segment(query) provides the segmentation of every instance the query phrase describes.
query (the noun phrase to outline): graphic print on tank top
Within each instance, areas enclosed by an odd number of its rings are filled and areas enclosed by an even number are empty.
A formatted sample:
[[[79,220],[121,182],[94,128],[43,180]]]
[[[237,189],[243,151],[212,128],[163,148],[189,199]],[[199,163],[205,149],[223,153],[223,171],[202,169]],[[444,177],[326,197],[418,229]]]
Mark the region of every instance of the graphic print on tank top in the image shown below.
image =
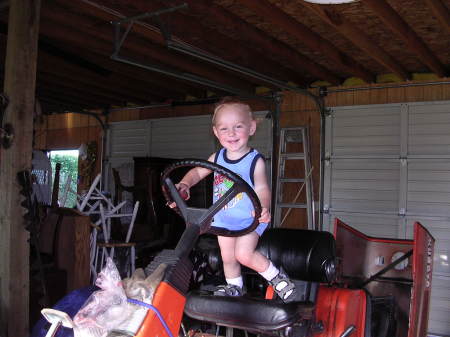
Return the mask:
[[[217,200],[221,198],[233,185],[233,181],[232,181],[223,175],[219,174],[215,174],[214,179],[213,188],[214,200]],[[232,208],[241,200],[243,199],[243,192],[239,193],[230,201],[224,206],[224,210]]]

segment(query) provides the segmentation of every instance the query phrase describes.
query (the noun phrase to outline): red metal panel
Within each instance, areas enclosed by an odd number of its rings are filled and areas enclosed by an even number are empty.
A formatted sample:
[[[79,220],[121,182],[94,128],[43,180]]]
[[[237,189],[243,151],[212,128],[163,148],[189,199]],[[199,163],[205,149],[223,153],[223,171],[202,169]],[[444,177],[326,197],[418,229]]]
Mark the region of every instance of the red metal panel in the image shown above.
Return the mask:
[[[156,291],[152,302],[153,306],[157,308],[161,314],[174,337],[178,335],[186,299],[183,295],[169,284],[161,282]],[[153,310],[149,310],[145,319],[136,336],[137,337],[164,337],[168,335],[161,322]]]
[[[364,337],[365,333],[366,305],[366,294],[363,290],[338,288],[335,287],[321,286],[318,295],[318,304],[316,309],[317,321],[322,321],[324,327],[324,331],[314,336],[323,337],[340,337],[346,329],[353,325],[356,330],[350,335],[353,337]]]
[[[408,337],[421,337],[427,335],[428,319],[431,291],[431,287],[433,260],[434,245],[435,241],[429,232],[419,223],[415,221],[414,228],[414,243],[413,266],[413,284],[411,302],[411,306],[409,318],[409,330]]]

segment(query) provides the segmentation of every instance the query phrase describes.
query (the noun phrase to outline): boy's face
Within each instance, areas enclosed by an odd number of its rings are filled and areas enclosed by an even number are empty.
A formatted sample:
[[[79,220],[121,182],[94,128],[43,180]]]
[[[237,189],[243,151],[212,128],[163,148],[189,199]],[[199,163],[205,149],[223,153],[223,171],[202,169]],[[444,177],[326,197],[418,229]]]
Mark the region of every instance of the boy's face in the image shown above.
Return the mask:
[[[239,105],[226,105],[216,112],[215,123],[212,130],[222,146],[230,152],[240,153],[248,151],[248,145],[247,145],[249,137],[255,133],[256,129],[256,122],[251,118],[249,113],[241,108]]]

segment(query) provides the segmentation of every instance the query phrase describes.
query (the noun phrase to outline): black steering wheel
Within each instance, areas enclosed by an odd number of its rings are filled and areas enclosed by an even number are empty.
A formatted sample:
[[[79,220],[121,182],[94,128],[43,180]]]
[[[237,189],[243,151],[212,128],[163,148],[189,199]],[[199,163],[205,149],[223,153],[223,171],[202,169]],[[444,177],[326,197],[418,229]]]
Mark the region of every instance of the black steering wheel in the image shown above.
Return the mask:
[[[217,164],[208,161],[195,159],[185,159],[176,162],[167,167],[163,172],[161,178],[161,182],[163,194],[169,204],[175,202],[177,206],[174,210],[183,217],[187,226],[198,225],[201,233],[209,233],[222,236],[242,236],[254,230],[259,224],[258,220],[261,214],[261,207],[259,199],[253,188],[238,175],[231,171]],[[186,203],[181,197],[172,181],[169,177],[173,171],[182,167],[201,167],[223,175],[233,182],[232,186],[223,196],[207,209],[187,207]],[[248,196],[254,208],[254,216],[253,221],[249,227],[239,230],[232,230],[211,226],[211,222],[215,214],[220,210],[239,193],[246,193]]]

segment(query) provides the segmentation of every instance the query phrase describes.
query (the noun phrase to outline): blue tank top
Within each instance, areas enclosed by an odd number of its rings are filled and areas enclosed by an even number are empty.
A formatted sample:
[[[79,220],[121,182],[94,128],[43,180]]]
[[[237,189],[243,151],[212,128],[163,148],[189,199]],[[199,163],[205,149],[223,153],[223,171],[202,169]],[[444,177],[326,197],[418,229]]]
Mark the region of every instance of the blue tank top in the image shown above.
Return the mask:
[[[245,193],[239,193],[220,211],[215,216],[212,226],[230,229],[231,230],[240,230],[248,227],[253,222],[252,210],[253,212],[253,206],[247,194]],[[253,148],[245,155],[239,159],[235,160],[231,160],[226,157],[226,149],[221,148],[216,154],[214,162],[232,171],[237,174],[254,189],[254,172],[257,160],[263,156]],[[232,181],[220,174],[215,172],[213,186],[213,198],[214,202],[224,195],[228,189],[233,185]],[[267,223],[261,223],[255,230],[260,236],[268,225]]]

